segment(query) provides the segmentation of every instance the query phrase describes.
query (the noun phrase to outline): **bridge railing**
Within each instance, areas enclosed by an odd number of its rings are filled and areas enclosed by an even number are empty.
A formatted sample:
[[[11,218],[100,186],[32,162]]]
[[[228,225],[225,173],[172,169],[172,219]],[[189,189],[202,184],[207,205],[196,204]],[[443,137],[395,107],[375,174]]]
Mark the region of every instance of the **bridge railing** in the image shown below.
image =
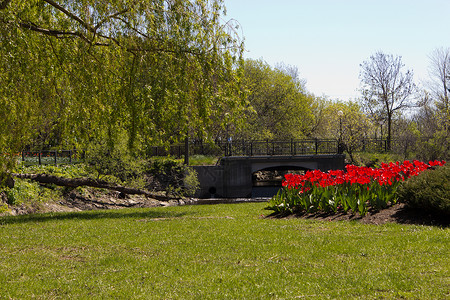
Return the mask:
[[[214,143],[204,143],[197,141],[193,141],[189,143],[189,154],[194,155],[198,154],[203,155],[228,156],[262,156],[285,155],[329,154],[338,153],[338,141],[330,139],[312,139],[310,140],[294,140],[282,141],[260,140],[254,140],[248,141],[244,140],[222,141],[217,141]],[[176,157],[180,157],[184,155],[185,151],[185,145],[173,145],[166,147],[151,147],[149,150],[149,156],[165,156],[170,155]]]
[[[209,143],[201,141],[189,141],[189,155],[228,156],[285,156],[302,155],[331,154],[342,153],[343,149],[339,147],[339,142],[334,139],[320,139],[298,140],[293,139],[286,141],[258,140],[245,140],[217,141]],[[26,164],[58,164],[78,162],[84,156],[82,151],[78,152],[74,150],[55,151],[23,151],[20,155],[22,161]],[[353,146],[352,152],[375,152],[379,153],[388,152],[386,139],[363,139]],[[177,144],[168,146],[158,146],[150,147],[147,151],[147,156],[171,156],[180,158],[185,155],[185,144]],[[391,151],[395,153],[400,152],[413,147],[412,143],[408,141],[398,140],[393,139],[391,142]]]
[[[310,139],[306,140],[290,140],[284,141],[262,140],[245,140],[217,141],[212,143],[208,143],[200,141],[189,141],[189,155],[234,156],[262,156],[285,155],[300,155],[329,154],[342,153],[344,149],[339,147],[339,141],[335,139]],[[388,152],[387,142],[386,139],[373,139],[365,138],[352,145],[352,152],[372,152],[381,153]],[[165,156],[170,155],[176,157],[182,157],[185,153],[185,144],[179,144],[166,147],[156,146],[149,149],[149,156]],[[391,142],[391,151],[396,153],[405,148],[404,141],[393,139]]]
[[[210,143],[196,142],[189,142],[189,155],[203,155],[220,156],[224,155],[226,147],[225,142]],[[149,149],[147,154],[150,156],[167,156],[180,157],[184,156],[185,152],[185,144],[178,144],[176,145],[171,145],[166,147],[162,146],[154,146]]]
[[[233,141],[225,143],[224,156],[275,156],[296,155],[319,154],[330,154],[338,152],[338,142],[335,140],[320,140],[317,139],[313,140],[301,140],[279,141],[272,141],[268,140],[260,141]]]

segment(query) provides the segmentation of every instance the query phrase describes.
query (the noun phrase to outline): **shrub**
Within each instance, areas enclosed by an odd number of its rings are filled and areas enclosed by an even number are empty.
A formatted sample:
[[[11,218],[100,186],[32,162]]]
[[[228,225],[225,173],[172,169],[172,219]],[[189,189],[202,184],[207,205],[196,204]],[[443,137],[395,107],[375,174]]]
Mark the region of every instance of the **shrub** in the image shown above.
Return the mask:
[[[57,165],[59,166],[49,165],[41,165],[23,166],[23,165],[18,168],[18,173],[25,173],[46,174],[68,178],[75,178],[88,176],[89,174],[84,163],[79,163],[80,164]]]
[[[12,205],[19,205],[23,204],[32,203],[43,202],[49,199],[58,199],[61,195],[60,189],[54,188],[56,187],[48,188],[40,185],[39,183],[20,179],[21,180],[16,180],[14,188],[5,188],[3,192],[6,196],[6,200],[7,204]]]
[[[446,215],[450,215],[450,166],[440,167],[423,172],[417,176],[410,178],[401,185],[398,190],[398,197],[399,201],[405,202],[413,207]]]
[[[87,171],[97,175],[98,178],[107,179],[111,181],[120,181],[116,183],[128,182],[132,181],[141,175],[144,169],[145,161],[130,154],[125,145],[121,144],[116,145],[112,148],[102,144],[98,144],[91,147],[87,154],[86,160],[87,166]]]
[[[194,195],[199,185],[197,174],[193,169],[187,166],[183,165],[181,161],[172,158],[162,157],[155,157],[150,161],[147,172],[151,176],[156,179],[160,186],[159,189],[165,190],[167,195],[182,196],[190,196]]]

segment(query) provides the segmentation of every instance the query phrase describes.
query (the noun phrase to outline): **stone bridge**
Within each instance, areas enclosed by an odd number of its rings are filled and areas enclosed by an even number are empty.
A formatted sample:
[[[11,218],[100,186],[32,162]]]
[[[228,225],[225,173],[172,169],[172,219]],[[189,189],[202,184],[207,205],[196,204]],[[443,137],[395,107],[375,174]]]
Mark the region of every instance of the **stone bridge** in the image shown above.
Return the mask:
[[[200,188],[196,196],[200,198],[208,198],[212,197],[225,198],[231,198],[252,197],[252,193],[254,189],[252,178],[255,172],[267,170],[313,170],[318,169],[324,171],[339,169],[344,169],[344,154],[318,154],[316,155],[276,156],[229,156],[221,158],[218,165],[214,166],[194,166],[193,168],[197,171],[200,184]]]

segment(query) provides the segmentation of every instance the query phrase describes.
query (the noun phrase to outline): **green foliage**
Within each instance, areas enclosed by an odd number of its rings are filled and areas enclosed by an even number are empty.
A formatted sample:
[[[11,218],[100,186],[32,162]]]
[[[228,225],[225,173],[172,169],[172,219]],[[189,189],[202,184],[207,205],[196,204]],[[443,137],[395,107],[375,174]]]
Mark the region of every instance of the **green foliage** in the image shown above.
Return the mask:
[[[419,153],[423,159],[432,160],[441,158],[448,159],[450,158],[450,135],[449,130],[438,130],[434,133],[432,138],[420,144],[421,148]]]
[[[308,192],[299,193],[298,189],[283,187],[279,191],[269,202],[267,209],[281,214],[322,212],[329,213],[337,213],[338,211],[349,212],[353,214],[359,213],[360,216],[365,216],[370,208],[377,210],[386,208],[390,205],[396,203],[395,193],[398,183],[395,183],[391,186],[380,186],[376,181],[368,185],[356,183],[352,184],[347,183],[338,186],[314,187]]]
[[[190,167],[186,167],[185,173],[183,181],[183,189],[182,191],[184,196],[194,196],[199,187],[200,183],[198,179],[198,175],[196,171]]]
[[[288,68],[271,68],[268,64],[261,60],[246,60],[244,66],[244,83],[248,91],[248,98],[251,109],[246,113],[245,117],[246,123],[244,129],[240,134],[245,138],[256,139],[280,139],[301,138],[310,134],[312,129],[313,119],[312,109],[314,98],[307,93],[295,70]]]
[[[398,195],[399,201],[405,202],[414,207],[433,212],[450,216],[450,166],[446,165],[447,166],[439,167],[433,170],[429,170],[409,179],[400,186],[398,190]]]
[[[85,164],[80,163],[78,164],[72,164],[53,166],[55,165],[39,165],[23,166],[19,166],[17,170],[20,174],[21,173],[48,174],[60,177],[71,178],[87,177],[91,172],[88,171]]]
[[[96,177],[115,181],[119,181],[116,183],[126,182],[130,182],[141,176],[145,169],[146,161],[129,153],[126,143],[121,142],[112,146],[112,148],[103,144],[92,145],[86,156],[87,171]]]
[[[43,202],[53,199],[59,198],[61,195],[61,190],[54,187],[44,187],[35,182],[27,180],[16,180],[14,188],[5,188],[4,191],[7,197],[7,204],[12,205],[17,205],[34,203]]]
[[[8,207],[7,203],[0,202],[0,214],[4,213],[5,212],[9,211],[9,207]]]
[[[195,170],[185,165],[179,160],[163,157],[158,158],[153,158],[150,162],[146,172],[154,177],[159,183],[161,189],[165,190],[166,194],[178,196],[193,196],[200,185]]]
[[[354,160],[354,164],[358,166],[364,166],[378,168],[380,167],[382,163],[386,163],[395,162],[403,160],[401,155],[400,155],[393,153],[378,153],[362,152],[358,152],[353,155]]]
[[[132,1],[124,0],[109,2],[92,0],[82,1],[37,1],[3,1],[0,11],[0,115],[2,119],[0,126],[0,172],[14,168],[14,154],[27,147],[36,149],[59,147],[67,149],[73,148],[89,150],[91,144],[100,144],[111,150],[110,144],[117,141],[114,137],[125,133],[128,148],[134,153],[145,150],[154,145],[176,142],[188,134],[203,134],[212,126],[224,126],[224,114],[229,113],[229,121],[234,122],[246,103],[241,86],[243,44],[232,22],[223,23],[221,17],[224,13],[223,0],[178,1]],[[98,168],[106,171],[110,161]],[[120,178],[127,178],[128,174],[121,173]]]
[[[198,155],[193,155],[189,157],[189,165],[193,166],[200,165],[215,165],[217,162],[219,158],[218,156],[214,156]]]
[[[325,99],[317,99],[318,106],[315,113],[317,115],[313,133],[314,136],[319,138],[334,139],[340,143],[340,151],[347,153],[352,164],[359,164],[356,152],[363,148],[363,141],[369,137],[369,133],[373,130],[373,126],[365,113],[361,105],[355,102],[349,101],[333,101]]]

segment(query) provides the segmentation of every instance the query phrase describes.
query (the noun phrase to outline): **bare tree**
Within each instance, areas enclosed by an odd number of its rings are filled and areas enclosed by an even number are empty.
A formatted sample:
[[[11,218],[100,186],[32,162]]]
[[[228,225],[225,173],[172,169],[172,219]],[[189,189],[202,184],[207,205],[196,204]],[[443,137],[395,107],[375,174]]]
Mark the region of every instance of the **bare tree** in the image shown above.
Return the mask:
[[[438,111],[440,121],[438,120],[443,129],[448,132],[450,126],[449,113],[449,97],[448,93],[450,92],[450,48],[440,48],[435,50],[430,56],[431,66],[430,64],[429,72],[431,79],[430,87],[431,89],[432,95],[435,101],[435,105]]]
[[[394,114],[401,111],[402,109],[414,106],[411,100],[411,96],[415,90],[415,85],[413,81],[413,72],[408,69],[405,73],[401,72],[405,65],[402,63],[401,56],[388,55],[381,52],[376,52],[369,60],[365,61],[360,65],[361,69],[360,73],[362,100],[364,106],[372,115],[373,119],[380,121],[385,121],[387,124],[387,147],[390,151],[391,146],[392,132],[392,123]]]

